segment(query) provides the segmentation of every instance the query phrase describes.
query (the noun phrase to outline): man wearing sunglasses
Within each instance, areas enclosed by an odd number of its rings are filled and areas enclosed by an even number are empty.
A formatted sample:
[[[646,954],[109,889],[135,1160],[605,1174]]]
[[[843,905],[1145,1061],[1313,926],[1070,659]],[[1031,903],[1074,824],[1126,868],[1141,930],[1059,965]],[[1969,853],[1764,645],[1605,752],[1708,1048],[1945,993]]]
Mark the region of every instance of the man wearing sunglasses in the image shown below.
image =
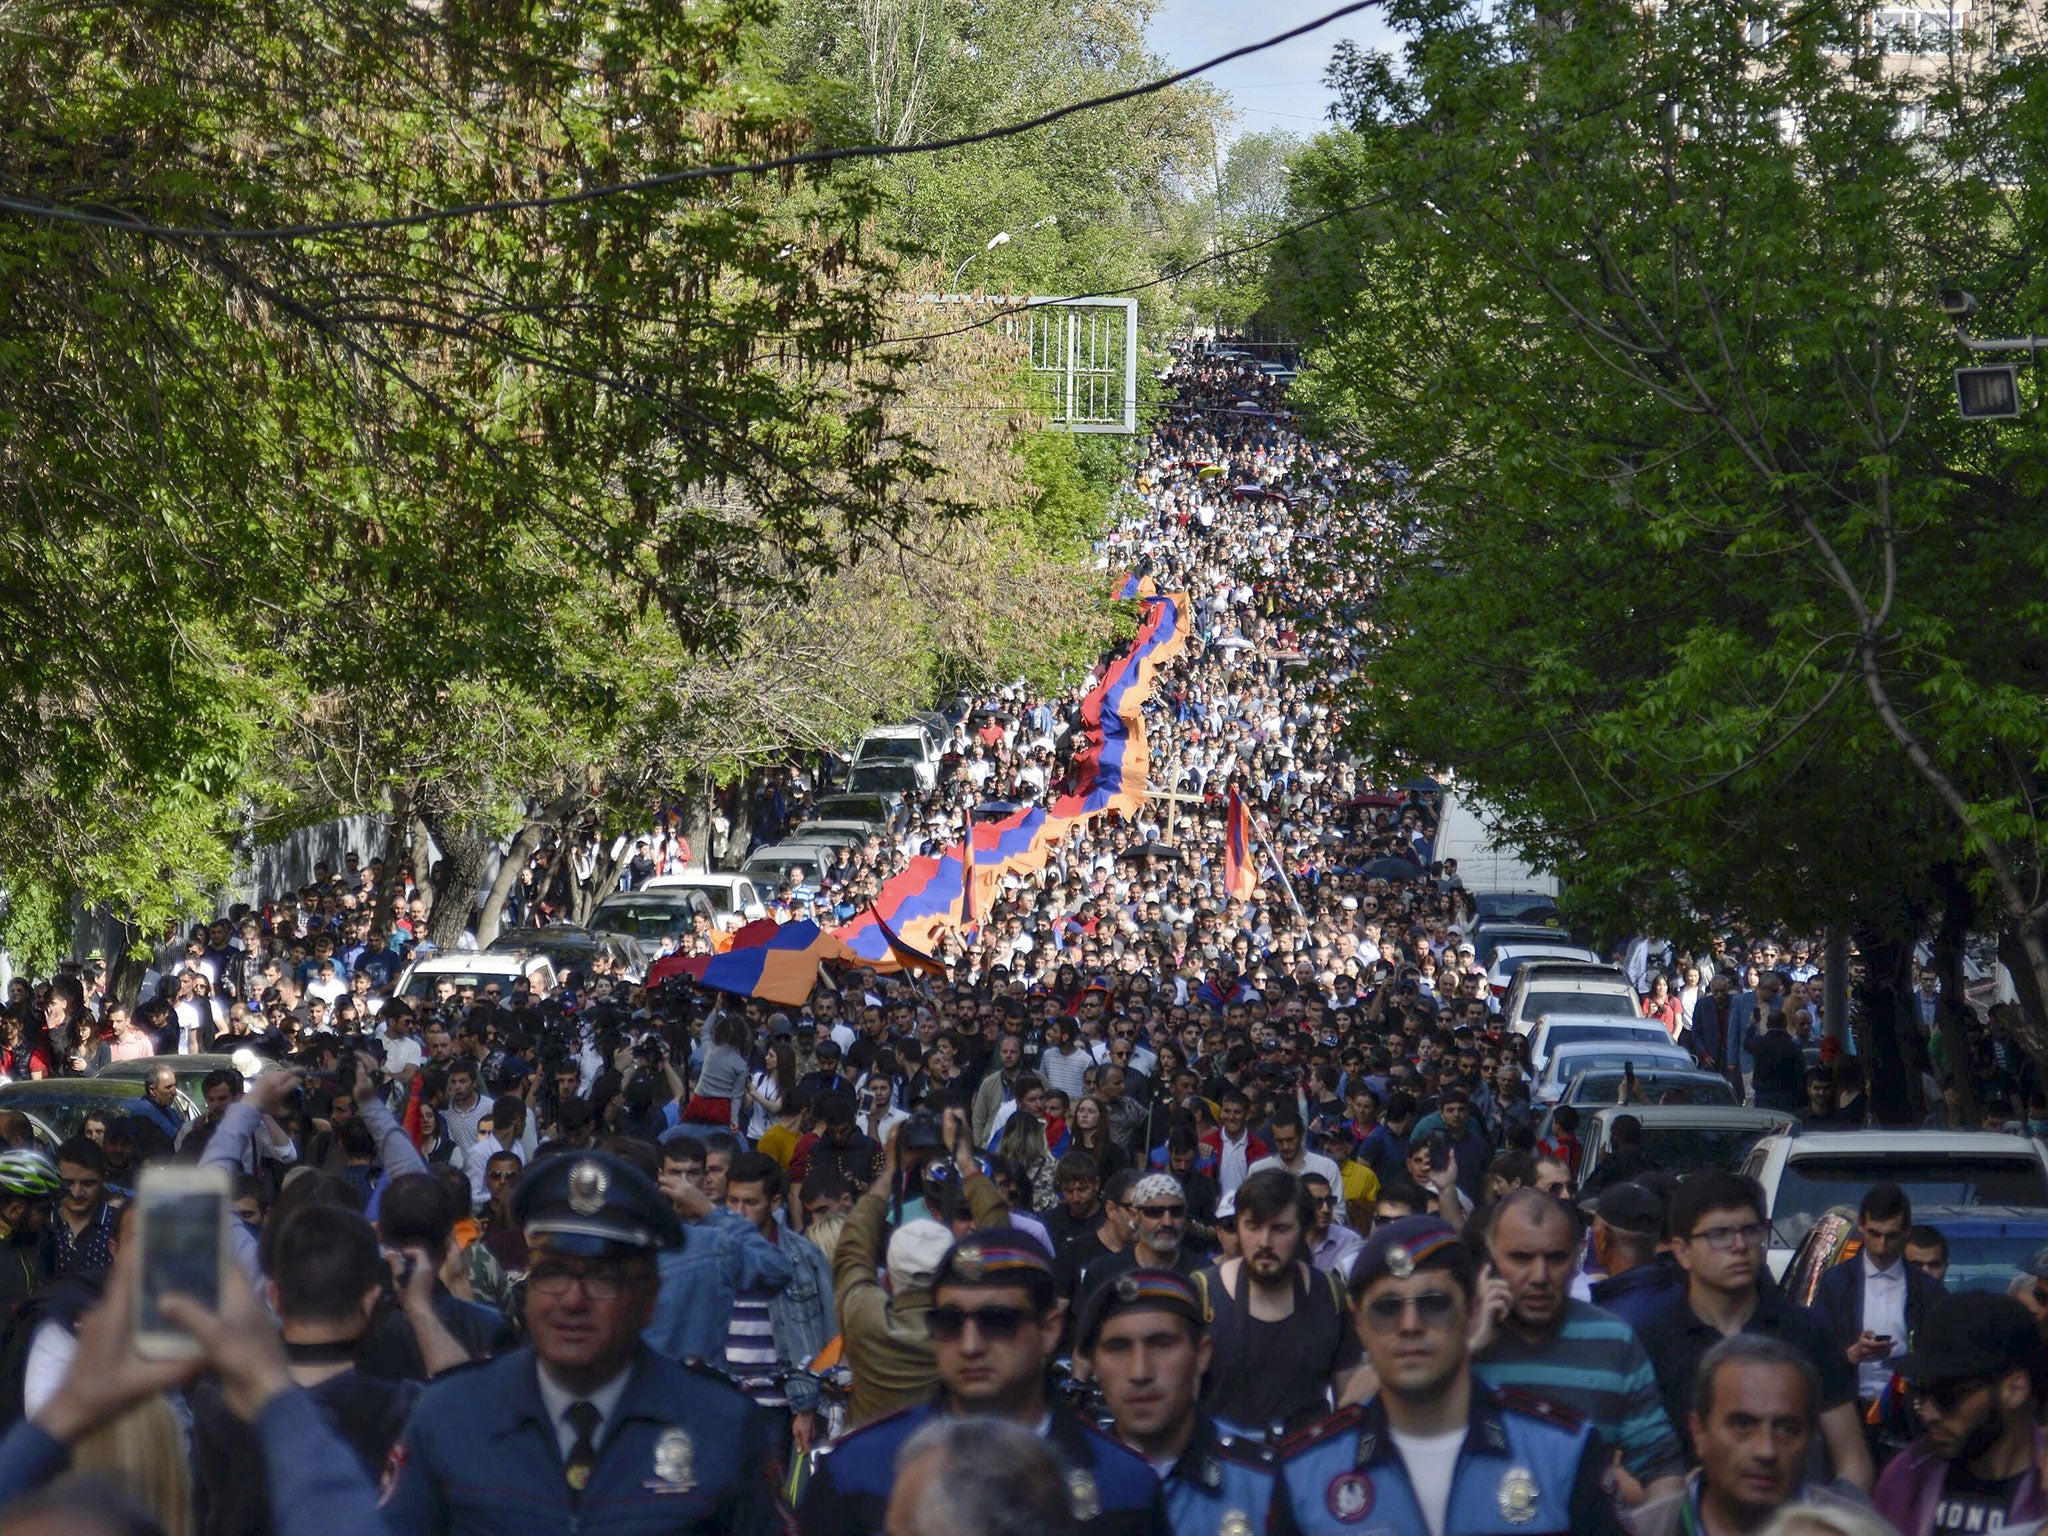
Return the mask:
[[[1082,1279],[1082,1290],[1076,1298],[1077,1309],[1086,1307],[1089,1298],[1119,1275],[1141,1268],[1167,1270],[1190,1276],[1209,1259],[1188,1243],[1189,1204],[1181,1183],[1170,1173],[1150,1173],[1133,1184],[1127,1201],[1135,1223],[1134,1241],[1090,1265]]]
[[[1367,1529],[1442,1536],[1505,1536],[1573,1532],[1580,1536],[1617,1536],[1622,1529],[1602,1484],[1606,1453],[1585,1422],[1541,1400],[1487,1389],[1471,1371],[1469,1338],[1478,1315],[1479,1290],[1473,1256],[1453,1228],[1435,1216],[1413,1216],[1379,1225],[1360,1253],[1352,1282],[1353,1323],[1381,1384],[1376,1398],[1341,1412],[1283,1450],[1271,1529],[1275,1536],[1344,1536]]]
[[[531,1343],[477,1369],[446,1377],[427,1388],[386,1469],[385,1525],[396,1536],[537,1536],[588,1526],[681,1533],[762,1536],[784,1531],[786,1511],[768,1481],[758,1410],[720,1378],[658,1357],[641,1342],[658,1290],[657,1254],[684,1241],[677,1217],[651,1178],[625,1160],[599,1152],[574,1152],[538,1161],[515,1190],[512,1207],[530,1248],[524,1312]]]
[[[1060,1461],[1079,1530],[1087,1536],[1166,1536],[1167,1527],[1158,1478],[1145,1461],[1048,1398],[1046,1369],[1063,1330],[1049,1260],[1037,1243],[1007,1227],[974,1231],[947,1251],[932,1279],[933,1302],[926,1316],[942,1386],[934,1399],[849,1432],[818,1460],[798,1515],[803,1536],[881,1536],[901,1447],[923,1426],[938,1417],[989,1417],[1011,1421],[1037,1434]]]
[[[2048,1500],[2039,1470],[2048,1454],[2048,1439],[2036,1425],[2035,1405],[2043,1384],[2042,1355],[2036,1324],[2026,1308],[2010,1296],[1959,1294],[1937,1300],[1897,1366],[1907,1382],[1924,1434],[1888,1464],[1874,1494],[1878,1510],[1905,1536],[1934,1536],[1946,1532],[1988,1532],[2025,1527],[2048,1516]]]

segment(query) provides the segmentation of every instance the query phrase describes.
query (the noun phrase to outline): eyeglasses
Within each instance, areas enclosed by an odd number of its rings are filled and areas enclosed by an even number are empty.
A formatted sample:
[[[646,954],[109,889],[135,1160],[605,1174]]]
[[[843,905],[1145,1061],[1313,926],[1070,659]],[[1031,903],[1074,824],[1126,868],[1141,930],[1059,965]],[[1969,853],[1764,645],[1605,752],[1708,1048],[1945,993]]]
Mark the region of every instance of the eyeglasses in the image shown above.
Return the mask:
[[[1930,1403],[1943,1415],[1953,1414],[1964,1401],[1978,1391],[1990,1385],[1990,1379],[1980,1377],[1915,1384],[1911,1389],[1911,1394],[1916,1403]]]
[[[1688,1241],[1703,1242],[1716,1251],[1729,1251],[1739,1246],[1748,1247],[1760,1247],[1769,1233],[1768,1223],[1754,1222],[1740,1225],[1716,1227],[1688,1235]]]
[[[1458,1298],[1444,1291],[1429,1291],[1410,1296],[1383,1296],[1365,1304],[1363,1309],[1368,1325],[1376,1331],[1390,1331],[1400,1326],[1411,1305],[1426,1328],[1439,1329],[1449,1326],[1460,1312]]]
[[[950,1343],[961,1339],[971,1321],[985,1341],[1005,1341],[1015,1337],[1033,1314],[1023,1308],[997,1306],[972,1309],[949,1305],[932,1308],[927,1314],[928,1333],[934,1341]]]
[[[587,1269],[548,1266],[534,1269],[528,1276],[527,1286],[529,1293],[551,1298],[564,1296],[573,1284],[581,1284],[587,1296],[593,1301],[606,1302],[615,1300],[635,1281],[624,1271],[614,1267]]]
[[[1336,1202],[1334,1195],[1324,1195],[1313,1198],[1313,1204],[1320,1208],[1334,1208]]]
[[[1162,1204],[1142,1206],[1137,1208],[1141,1215],[1154,1220],[1184,1218],[1188,1212],[1185,1204]]]

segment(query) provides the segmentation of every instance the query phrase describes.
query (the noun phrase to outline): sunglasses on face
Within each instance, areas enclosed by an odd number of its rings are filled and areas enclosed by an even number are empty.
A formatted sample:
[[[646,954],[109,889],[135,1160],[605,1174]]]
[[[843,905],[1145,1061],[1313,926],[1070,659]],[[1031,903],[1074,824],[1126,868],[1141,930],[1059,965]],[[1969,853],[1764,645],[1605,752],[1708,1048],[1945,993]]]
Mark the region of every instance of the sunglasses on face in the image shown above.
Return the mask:
[[[1155,1220],[1184,1218],[1188,1212],[1185,1204],[1160,1204],[1138,1207],[1139,1213],[1144,1217]]]
[[[1033,1315],[1025,1308],[995,1306],[970,1309],[954,1305],[933,1307],[927,1314],[928,1330],[931,1338],[940,1342],[957,1342],[962,1336],[971,1321],[985,1341],[1002,1341],[1014,1338]]]
[[[1458,1298],[1444,1291],[1429,1291],[1413,1296],[1384,1296],[1367,1303],[1363,1310],[1369,1327],[1381,1332],[1391,1331],[1399,1327],[1411,1305],[1426,1328],[1439,1329],[1449,1326],[1458,1316],[1460,1309]]]

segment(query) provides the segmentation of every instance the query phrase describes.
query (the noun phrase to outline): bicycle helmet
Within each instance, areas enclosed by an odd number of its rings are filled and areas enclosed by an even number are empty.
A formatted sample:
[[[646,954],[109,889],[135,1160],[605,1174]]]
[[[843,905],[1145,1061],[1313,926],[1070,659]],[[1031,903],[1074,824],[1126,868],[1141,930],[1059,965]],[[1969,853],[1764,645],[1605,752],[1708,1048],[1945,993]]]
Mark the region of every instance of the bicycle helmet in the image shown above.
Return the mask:
[[[62,1182],[57,1168],[50,1155],[39,1149],[15,1149],[0,1154],[0,1191],[11,1194],[42,1197],[56,1194],[62,1189]]]

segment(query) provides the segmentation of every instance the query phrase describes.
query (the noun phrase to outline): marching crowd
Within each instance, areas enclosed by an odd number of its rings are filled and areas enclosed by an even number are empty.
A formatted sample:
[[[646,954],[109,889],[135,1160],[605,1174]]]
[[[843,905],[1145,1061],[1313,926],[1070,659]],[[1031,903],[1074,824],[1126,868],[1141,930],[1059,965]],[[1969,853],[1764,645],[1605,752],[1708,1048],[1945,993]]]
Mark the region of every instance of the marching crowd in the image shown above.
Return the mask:
[[[1008,877],[975,932],[948,945],[943,975],[839,970],[799,1008],[624,980],[602,956],[553,990],[450,988],[418,1007],[391,993],[426,911],[403,876],[388,911],[373,906],[380,870],[357,864],[167,950],[130,1011],[75,969],[9,1000],[1,1066],[23,1078],[196,1049],[254,1051],[265,1071],[219,1070],[190,1098],[168,1066],[50,1152],[22,1116],[0,1117],[0,1532],[702,1532],[988,1536],[1635,1532],[1639,1536],[1972,1536],[2043,1519],[2041,1297],[1945,1293],[1945,1252],[1894,1185],[1862,1195],[1858,1255],[1798,1306],[1764,1265],[1768,1212],[1753,1182],[1620,1158],[1585,1188],[1569,1116],[1539,1142],[1527,1055],[1473,958],[1471,897],[1432,855],[1437,797],[1358,782],[1332,694],[1369,641],[1370,573],[1329,573],[1321,557],[1351,520],[1392,514],[1290,423],[1280,385],[1239,361],[1185,354],[1107,558],[1191,602],[1192,644],[1162,671],[1147,714],[1155,793],[1135,816],[1079,834],[1041,874]],[[781,915],[851,916],[912,856],[956,841],[976,804],[1057,794],[1082,733],[1081,687],[1060,698],[1010,691],[962,719],[930,794],[907,796],[892,830],[776,896]],[[1804,951],[1757,934],[1660,967],[1631,955],[1645,1009],[1760,1099],[1779,1088],[1738,1051],[1793,1023],[1814,974]],[[198,1161],[233,1179],[232,1260],[217,1298],[161,1301],[203,1358],[166,1364],[137,1357],[133,1191],[151,1159]],[[1263,878],[1250,899],[1225,888],[1225,794],[1250,805]],[[793,770],[753,830],[771,839],[825,787]],[[1812,1113],[1852,1117],[1853,1073],[1830,1060]]]

